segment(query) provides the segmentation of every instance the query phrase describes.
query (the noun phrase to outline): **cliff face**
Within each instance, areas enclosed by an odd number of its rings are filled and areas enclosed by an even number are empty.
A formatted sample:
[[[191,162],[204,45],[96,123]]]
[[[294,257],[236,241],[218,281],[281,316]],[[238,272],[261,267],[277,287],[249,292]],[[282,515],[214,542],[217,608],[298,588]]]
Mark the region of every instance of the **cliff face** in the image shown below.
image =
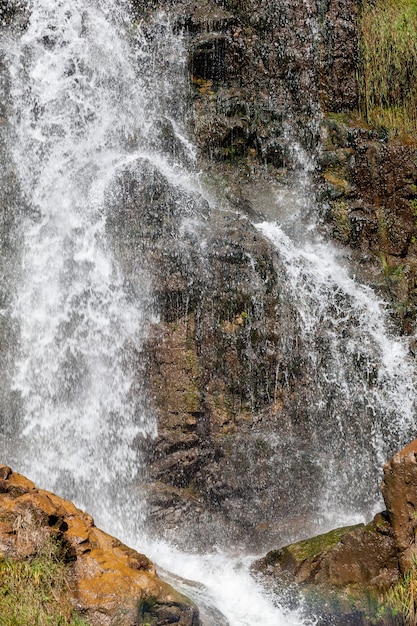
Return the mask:
[[[151,526],[181,542],[228,543],[231,538],[252,544],[268,544],[306,524],[322,494],[326,476],[320,455],[329,452],[341,467],[346,454],[339,430],[321,419],[338,402],[329,394],[318,420],[315,375],[323,360],[310,358],[308,341],[300,335],[300,313],[286,290],[287,275],[281,258],[253,224],[266,218],[281,219],[276,210],[276,195],[295,191],[307,163],[311,170],[312,183],[301,188],[310,210],[320,213],[318,231],[344,245],[356,272],[392,299],[395,319],[405,333],[415,325],[415,184],[414,143],[391,139],[386,132],[370,128],[354,114],[357,108],[358,2],[346,0],[280,2],[256,0],[131,1],[133,12],[150,38],[157,36],[149,26],[160,9],[167,11],[176,31],[183,33],[187,54],[189,131],[199,150],[198,164],[208,185],[202,193],[178,186],[143,157],[120,173],[108,200],[112,207],[107,226],[133,299],[143,297],[143,265],[151,278],[155,310],[161,320],[154,323],[142,354],[136,355],[139,379],[145,374],[149,407],[158,419],[158,438],[145,446],[150,466],[146,482]],[[157,140],[166,154],[189,166],[190,158],[168,119],[160,119]],[[340,421],[352,440],[371,438],[373,425],[359,416],[355,398]],[[0,195],[4,235],[1,245],[9,248],[8,235],[14,227],[9,199]],[[24,20],[6,1],[7,19],[24,29]],[[329,349],[323,320],[316,341],[325,356]],[[369,384],[377,374],[370,363]],[[289,200],[287,213],[297,211]],[[11,172],[9,193],[15,192]],[[361,505],[362,494],[357,493],[355,504]],[[10,298],[7,284],[2,299]],[[7,411],[14,413],[13,397]]]
[[[357,272],[392,300],[396,322],[407,332],[414,328],[415,221],[413,204],[416,175],[413,144],[390,139],[387,133],[370,129],[357,115],[358,2],[347,0],[324,2],[209,1],[149,3],[145,9],[133,2],[137,14],[150,20],[157,7],[170,11],[177,29],[185,34],[190,80],[190,129],[199,151],[200,165],[221,210],[196,195],[180,196],[160,174],[151,174],[159,192],[130,187],[128,207],[121,205],[111,226],[119,246],[127,246],[129,260],[139,253],[145,257],[153,281],[161,322],[154,326],[147,348],[147,370],[152,408],[158,416],[158,440],[149,444],[149,479],[147,486],[151,524],[167,535],[173,533],[201,543],[228,542],[230,536],[243,542],[267,544],[278,534],[285,536],[287,519],[291,518],[291,531],[313,511],[310,503],[320,496],[322,470],[317,462],[317,426],[309,415],[312,397],[308,359],[297,337],[297,311],[287,301],[283,287],[285,272],[271,247],[253,226],[253,222],[276,217],[271,209],[278,185],[291,185],[301,166],[297,142],[316,157],[315,188],[323,222],[322,230],[348,248]],[[325,429],[328,446],[338,447],[337,439]],[[145,199],[152,196],[152,216]],[[193,219],[205,224],[193,229]]]

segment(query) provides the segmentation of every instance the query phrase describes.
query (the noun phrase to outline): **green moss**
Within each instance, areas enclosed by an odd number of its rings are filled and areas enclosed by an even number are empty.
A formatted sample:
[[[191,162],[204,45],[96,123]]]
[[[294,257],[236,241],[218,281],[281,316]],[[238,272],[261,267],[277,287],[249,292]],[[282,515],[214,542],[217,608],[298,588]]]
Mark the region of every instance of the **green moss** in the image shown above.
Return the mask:
[[[404,266],[403,264],[396,264],[388,263],[388,260],[385,254],[380,254],[381,263],[385,279],[388,279],[398,281],[404,279],[405,275]]]
[[[414,216],[417,217],[417,198],[412,198],[414,199],[409,200],[411,206],[414,212]]]
[[[338,544],[346,534],[364,525],[360,524],[358,525],[339,528],[312,538],[298,542],[289,546],[288,549],[296,560],[301,561],[312,558],[323,552],[328,552]]]

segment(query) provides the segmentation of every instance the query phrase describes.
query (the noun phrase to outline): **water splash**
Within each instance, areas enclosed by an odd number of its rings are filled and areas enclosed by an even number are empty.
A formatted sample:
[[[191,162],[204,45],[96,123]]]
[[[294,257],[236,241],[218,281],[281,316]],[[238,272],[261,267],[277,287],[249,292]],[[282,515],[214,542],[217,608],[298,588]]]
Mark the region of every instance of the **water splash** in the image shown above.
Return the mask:
[[[306,622],[297,611],[286,610],[258,586],[249,571],[254,557],[230,557],[218,552],[202,556],[194,554],[185,554],[162,543],[150,543],[147,550],[154,560],[169,571],[175,571],[181,578],[166,575],[168,581],[175,585],[195,601],[202,608],[201,612],[204,626],[251,626],[261,620],[263,626],[299,626]]]
[[[145,162],[165,175],[171,184],[190,187],[189,178],[181,164],[193,162],[195,152],[182,130],[181,120],[184,116],[184,82],[171,80],[177,69],[183,77],[184,55],[180,53],[181,39],[173,35],[165,18],[161,16],[150,39],[138,28],[129,41],[125,36],[127,17],[125,2],[71,0],[32,0],[27,7],[29,17],[25,30],[10,36],[3,46],[10,73],[10,103],[17,103],[9,117],[10,136],[8,143],[18,174],[22,203],[19,218],[21,266],[9,312],[20,336],[14,351],[15,365],[12,386],[19,405],[13,441],[4,443],[4,460],[42,485],[74,500],[93,514],[98,524],[135,546],[142,508],[132,484],[140,468],[140,440],[155,434],[155,422],[146,410],[141,369],[143,343],[153,314],[152,291],[144,266],[134,268],[142,275],[140,292],[131,293],[112,250],[107,227],[114,181]],[[205,571],[212,584],[205,601],[218,616],[222,611],[231,624],[251,624],[262,613],[269,624],[289,623],[283,612],[264,597],[246,571],[224,557],[185,557],[160,544],[153,555],[175,570],[179,560],[194,565],[190,575]],[[249,596],[236,599],[244,586]],[[152,48],[152,41],[158,41],[158,55]],[[175,137],[175,151],[168,146]]]
[[[274,245],[286,272],[284,284],[285,298],[297,313],[297,333],[303,348],[305,374],[309,380],[309,417],[315,452],[319,459],[323,474],[321,493],[318,498],[318,506],[324,516],[342,524],[356,513],[369,515],[381,506],[378,483],[382,466],[393,452],[400,448],[412,437],[415,430],[415,402],[416,368],[409,351],[407,339],[390,334],[387,307],[369,287],[360,284],[351,276],[342,254],[316,234],[298,244],[286,234],[285,229],[276,223],[263,222],[256,226]]]

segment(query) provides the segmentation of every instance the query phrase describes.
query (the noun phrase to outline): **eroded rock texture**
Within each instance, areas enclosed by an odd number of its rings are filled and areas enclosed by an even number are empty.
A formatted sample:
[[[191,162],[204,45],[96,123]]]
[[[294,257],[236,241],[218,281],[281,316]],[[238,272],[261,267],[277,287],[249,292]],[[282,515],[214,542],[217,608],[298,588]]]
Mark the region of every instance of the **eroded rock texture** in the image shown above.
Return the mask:
[[[62,558],[67,565],[74,608],[84,616],[92,626],[137,626],[141,624],[152,624],[170,623],[182,626],[198,626],[200,622],[197,609],[184,597],[158,577],[152,564],[147,557],[132,550],[113,537],[96,528],[91,516],[79,510],[70,502],[64,500],[49,492],[37,489],[31,481],[16,473],[6,466],[0,464],[0,558],[24,558],[36,553],[47,538],[52,537],[61,545]]]

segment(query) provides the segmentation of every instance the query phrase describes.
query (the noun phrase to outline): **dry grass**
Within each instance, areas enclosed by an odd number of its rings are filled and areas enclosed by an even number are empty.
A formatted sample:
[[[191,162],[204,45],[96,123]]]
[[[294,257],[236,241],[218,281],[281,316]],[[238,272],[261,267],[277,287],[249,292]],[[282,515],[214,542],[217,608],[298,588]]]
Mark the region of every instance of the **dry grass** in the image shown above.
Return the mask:
[[[411,569],[392,587],[388,590],[385,600],[385,605],[391,612],[394,617],[400,618],[401,622],[409,626],[417,626],[417,561],[414,561]]]
[[[15,520],[14,529],[18,537],[17,548],[9,558],[0,558],[0,626],[88,626],[86,621],[78,617],[71,607],[67,568],[62,559],[62,545],[50,535],[48,528],[37,526],[30,520],[18,516]]]
[[[358,78],[362,111],[369,123],[379,126],[383,126],[400,134],[416,134],[417,130],[417,0],[364,0],[362,7],[360,21],[360,56]]]

